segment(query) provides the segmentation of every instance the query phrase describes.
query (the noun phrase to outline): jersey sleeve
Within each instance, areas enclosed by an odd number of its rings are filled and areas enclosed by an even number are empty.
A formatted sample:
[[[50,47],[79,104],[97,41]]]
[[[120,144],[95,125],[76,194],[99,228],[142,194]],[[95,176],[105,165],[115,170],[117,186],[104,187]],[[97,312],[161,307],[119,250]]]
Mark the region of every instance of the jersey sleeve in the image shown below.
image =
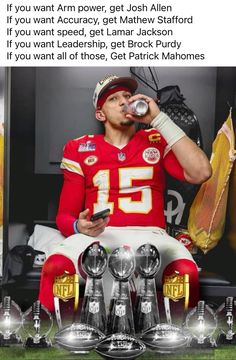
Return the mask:
[[[172,150],[169,150],[164,157],[163,161],[165,170],[172,176],[178,179],[179,180],[186,181],[184,174],[184,171],[179,162],[174,154]]]
[[[61,163],[61,169],[63,170],[67,170],[72,173],[76,175],[76,174],[79,175],[84,176],[83,171],[80,164],[78,154],[77,147],[78,149],[78,143],[75,141],[77,140],[70,140],[65,146],[63,152],[63,157]]]
[[[74,221],[78,219],[79,214],[83,209],[84,205],[85,191],[84,177],[82,169],[78,161],[77,151],[72,141],[65,146],[62,160],[61,165],[61,169],[63,170],[64,180],[62,189],[60,197],[59,206],[56,218],[56,223],[58,228],[63,235],[67,237],[74,234]]]

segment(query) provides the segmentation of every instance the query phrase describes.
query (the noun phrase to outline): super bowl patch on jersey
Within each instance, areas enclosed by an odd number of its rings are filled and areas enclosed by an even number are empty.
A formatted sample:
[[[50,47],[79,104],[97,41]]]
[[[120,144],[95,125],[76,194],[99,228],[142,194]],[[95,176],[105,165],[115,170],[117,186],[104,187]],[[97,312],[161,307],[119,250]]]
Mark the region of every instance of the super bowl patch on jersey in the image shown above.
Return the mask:
[[[96,149],[96,144],[91,142],[92,141],[87,141],[86,143],[82,143],[79,145],[78,152],[82,152],[95,151]]]
[[[143,157],[144,161],[145,161],[150,164],[157,164],[160,159],[160,154],[159,150],[154,147],[148,147],[150,148],[146,148],[143,152]]]

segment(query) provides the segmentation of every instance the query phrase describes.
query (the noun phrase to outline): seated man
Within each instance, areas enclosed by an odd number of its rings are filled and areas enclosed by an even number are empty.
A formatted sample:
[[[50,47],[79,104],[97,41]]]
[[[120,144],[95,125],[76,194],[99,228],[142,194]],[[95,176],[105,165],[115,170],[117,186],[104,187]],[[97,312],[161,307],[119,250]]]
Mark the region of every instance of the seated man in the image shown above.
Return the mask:
[[[179,127],[175,125],[167,115],[161,112],[153,99],[147,96],[140,94],[133,95],[137,88],[137,82],[129,77],[109,76],[97,83],[94,94],[94,101],[96,119],[104,124],[105,135],[86,135],[68,142],[65,147],[61,165],[64,175],[64,180],[56,222],[59,229],[66,238],[59,246],[55,248],[55,253],[48,258],[43,267],[41,279],[39,299],[49,310],[54,310],[52,287],[55,276],[61,275],[66,271],[70,274],[77,272],[83,277],[80,261],[80,256],[86,247],[94,241],[99,240],[101,245],[112,250],[124,244],[131,245],[134,251],[142,244],[151,243],[156,246],[161,255],[161,265],[157,280],[161,283],[164,276],[173,274],[175,270],[180,274],[189,274],[190,282],[190,306],[194,306],[198,300],[198,271],[196,265],[187,249],[175,239],[171,237],[165,232],[164,206],[163,194],[165,186],[165,171],[179,179],[192,183],[199,184],[208,179],[211,174],[210,162],[202,151]],[[148,104],[148,111],[145,116],[140,117],[128,112],[124,111],[124,105],[139,99],[144,99]],[[91,214],[107,208],[111,209],[109,218],[90,221]],[[152,129],[135,131],[137,122],[151,125]]]

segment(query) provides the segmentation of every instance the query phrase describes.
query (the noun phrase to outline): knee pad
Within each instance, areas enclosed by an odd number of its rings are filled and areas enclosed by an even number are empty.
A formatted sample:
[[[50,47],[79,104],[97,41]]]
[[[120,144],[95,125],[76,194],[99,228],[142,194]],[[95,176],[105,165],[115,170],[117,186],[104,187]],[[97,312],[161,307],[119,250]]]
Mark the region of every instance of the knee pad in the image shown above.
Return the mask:
[[[66,272],[70,274],[74,274],[76,272],[75,267],[72,261],[72,260],[65,256],[60,254],[52,254],[46,261],[43,267],[43,273],[51,276],[52,277],[63,275]]]
[[[39,298],[41,304],[45,306],[50,311],[54,311],[54,305],[53,286],[54,280],[56,276],[61,276],[66,272],[71,275],[76,273],[75,267],[73,263],[70,259],[63,255],[57,254],[52,254],[46,261],[43,267],[41,277],[40,283]]]
[[[189,274],[190,292],[189,306],[192,307],[196,306],[199,299],[199,277],[197,265],[192,260],[186,259],[179,259],[172,262],[166,266],[163,273],[162,282],[164,282],[164,277],[172,275],[176,272],[180,275]]]

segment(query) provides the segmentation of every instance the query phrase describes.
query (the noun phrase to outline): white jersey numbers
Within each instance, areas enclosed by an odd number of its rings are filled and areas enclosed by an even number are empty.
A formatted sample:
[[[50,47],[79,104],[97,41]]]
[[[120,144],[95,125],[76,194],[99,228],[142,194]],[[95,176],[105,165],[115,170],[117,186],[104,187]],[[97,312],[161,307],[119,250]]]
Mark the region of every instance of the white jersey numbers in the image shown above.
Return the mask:
[[[106,170],[100,170],[94,175],[93,180],[93,185],[98,188],[97,193],[97,201],[94,205],[94,209],[93,213],[95,213],[106,208],[110,208],[110,213],[113,214],[114,203],[110,202],[108,202],[109,197],[110,183],[110,170],[108,169]]]
[[[118,208],[125,213],[135,213],[146,214],[152,210],[152,191],[149,185],[145,185],[141,186],[135,185],[136,181],[141,180],[152,180],[154,171],[152,165],[147,167],[136,167],[120,168],[118,169],[119,193],[123,195],[118,198]],[[113,187],[112,180],[111,172],[108,168],[104,170],[99,170],[93,178],[93,185],[98,188],[97,195],[97,201],[94,205],[94,213],[101,210],[106,208],[110,208],[112,215],[114,208],[114,202],[109,202],[109,194]],[[134,200],[130,194],[135,194],[135,198],[139,200]],[[127,193],[130,196],[123,196]]]

